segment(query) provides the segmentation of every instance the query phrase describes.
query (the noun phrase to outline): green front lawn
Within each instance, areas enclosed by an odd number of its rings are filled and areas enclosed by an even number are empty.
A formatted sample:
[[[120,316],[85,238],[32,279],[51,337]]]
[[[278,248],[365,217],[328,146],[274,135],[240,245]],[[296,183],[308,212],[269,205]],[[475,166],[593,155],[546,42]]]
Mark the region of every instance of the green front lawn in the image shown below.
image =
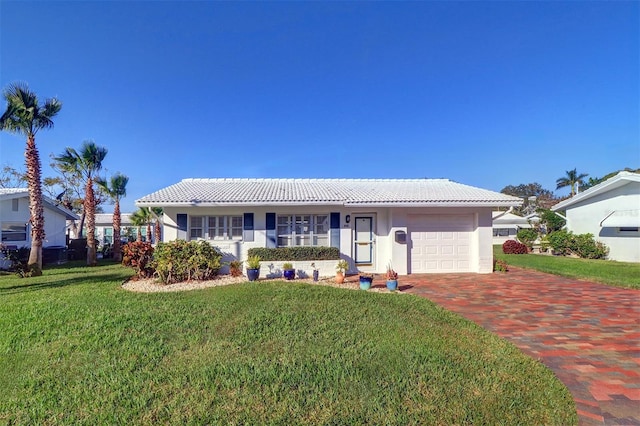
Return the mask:
[[[548,369],[509,344],[472,323],[421,298],[408,295],[371,293],[295,283],[248,283],[181,293],[137,294],[122,290],[120,284],[131,273],[118,265],[47,269],[42,277],[25,279],[2,275],[0,281],[0,424],[445,424],[577,424],[576,410],[569,392]]]
[[[533,254],[519,255],[505,255],[502,251],[502,245],[494,245],[494,258],[505,260],[508,265],[516,266],[569,277],[588,280],[625,288],[640,289],[640,263],[619,262],[603,260],[595,260]]]

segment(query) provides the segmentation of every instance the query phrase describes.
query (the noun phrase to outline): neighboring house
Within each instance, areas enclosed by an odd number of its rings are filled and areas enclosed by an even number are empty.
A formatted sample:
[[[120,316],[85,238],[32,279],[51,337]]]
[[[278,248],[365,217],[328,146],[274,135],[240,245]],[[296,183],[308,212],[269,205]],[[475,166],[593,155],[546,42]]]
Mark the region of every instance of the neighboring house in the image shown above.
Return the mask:
[[[99,242],[100,246],[109,245],[113,244],[113,213],[101,213],[96,215],[95,223],[96,229],[96,238]],[[137,237],[138,227],[133,225],[130,218],[132,214],[128,213],[121,213],[121,239],[124,240],[135,241]],[[140,228],[142,240],[146,242],[146,225]]]
[[[528,228],[532,228],[532,220],[536,220],[537,217],[531,216],[524,217],[516,215],[507,211],[492,211],[493,221],[493,244],[502,244],[508,240],[516,240],[517,232],[521,229]]]
[[[399,274],[416,273],[463,272],[490,273],[493,267],[492,236],[492,210],[498,207],[519,206],[523,201],[519,198],[457,183],[444,179],[187,179],[136,200],[138,207],[163,207],[163,239],[208,240],[232,257],[242,260],[247,259],[247,250],[252,247],[309,246],[338,246],[343,257],[350,262],[351,272],[361,271],[383,273],[390,263]]]
[[[553,206],[551,210],[558,212],[565,212],[567,221],[566,228],[577,234],[592,233],[596,239],[609,247],[609,259],[619,261],[640,262],[640,174],[623,171],[613,177],[576,195]]]
[[[31,246],[31,228],[29,224],[30,217],[28,188],[0,188],[0,237],[2,244],[18,248]],[[51,247],[66,247],[66,220],[73,220],[78,219],[77,215],[70,211],[57,205],[49,198],[43,196],[45,232],[44,248]]]

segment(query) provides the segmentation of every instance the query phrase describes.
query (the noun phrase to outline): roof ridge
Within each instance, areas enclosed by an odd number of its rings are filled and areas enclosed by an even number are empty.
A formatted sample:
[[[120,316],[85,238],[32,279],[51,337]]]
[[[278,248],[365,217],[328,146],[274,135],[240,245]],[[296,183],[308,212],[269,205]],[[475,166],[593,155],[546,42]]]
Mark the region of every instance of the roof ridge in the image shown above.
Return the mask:
[[[221,177],[217,178],[183,178],[180,182],[264,182],[417,182],[430,181],[453,182],[449,179],[445,178],[240,178]]]

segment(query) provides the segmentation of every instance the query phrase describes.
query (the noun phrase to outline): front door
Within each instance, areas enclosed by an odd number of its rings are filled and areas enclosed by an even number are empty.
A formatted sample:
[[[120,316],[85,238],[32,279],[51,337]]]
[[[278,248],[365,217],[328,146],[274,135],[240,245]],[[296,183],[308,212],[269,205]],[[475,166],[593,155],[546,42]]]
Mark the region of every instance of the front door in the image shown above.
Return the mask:
[[[354,252],[354,258],[356,265],[372,265],[374,252],[373,247],[374,240],[373,217],[369,216],[361,216],[359,217],[355,217],[354,240],[355,245]]]

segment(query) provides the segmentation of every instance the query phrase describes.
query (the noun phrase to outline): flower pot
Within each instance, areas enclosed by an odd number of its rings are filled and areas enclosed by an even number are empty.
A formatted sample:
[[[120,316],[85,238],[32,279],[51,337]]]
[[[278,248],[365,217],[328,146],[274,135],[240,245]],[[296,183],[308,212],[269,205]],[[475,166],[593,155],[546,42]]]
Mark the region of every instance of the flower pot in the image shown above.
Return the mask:
[[[360,289],[365,290],[369,290],[371,286],[373,279],[373,277],[361,276],[360,275],[359,281]]]
[[[398,281],[396,280],[387,280],[386,285],[388,290],[392,291],[396,291],[398,287]]]
[[[295,277],[295,270],[293,269],[289,269],[291,270],[284,270],[283,273],[284,277],[288,280],[293,280]]]
[[[249,281],[254,281],[258,280],[260,269],[253,269],[247,268],[247,276]]]
[[[339,284],[341,284],[343,283],[345,278],[343,273],[339,272],[336,274],[335,282]]]
[[[319,272],[318,270],[314,270],[313,273],[313,281],[316,281],[316,283],[319,279]]]

